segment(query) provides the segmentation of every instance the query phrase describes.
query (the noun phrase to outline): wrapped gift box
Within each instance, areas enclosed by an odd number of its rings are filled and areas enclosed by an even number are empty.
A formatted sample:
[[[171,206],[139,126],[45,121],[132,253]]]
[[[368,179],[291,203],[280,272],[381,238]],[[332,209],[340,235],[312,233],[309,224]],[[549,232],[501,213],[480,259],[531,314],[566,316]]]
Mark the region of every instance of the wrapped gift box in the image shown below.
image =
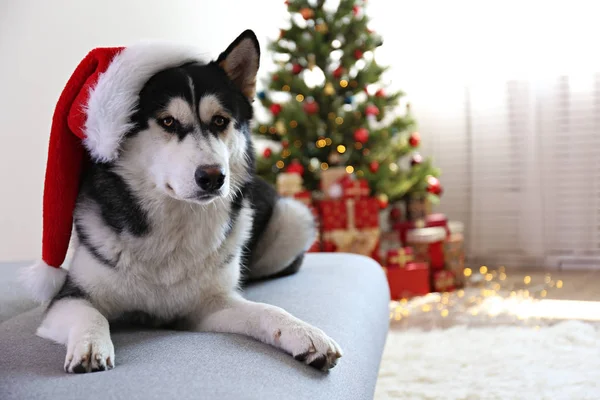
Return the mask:
[[[378,215],[379,209],[379,203],[377,199],[369,197],[354,199],[327,199],[319,201],[323,247],[325,251],[347,252],[365,255],[378,259],[377,251],[380,234]]]
[[[291,197],[300,192],[303,191],[303,179],[300,174],[294,173],[281,172],[277,175],[276,182],[276,188],[278,193],[282,196]]]
[[[450,234],[448,226],[448,221],[446,215],[439,213],[434,214],[430,214],[424,218],[413,221],[404,221],[393,224],[393,230],[398,232],[400,239],[401,243],[407,246],[407,235],[408,231],[414,229],[418,228],[441,227],[445,229],[447,234]]]
[[[432,269],[437,270],[444,269],[445,264],[444,251],[444,241],[446,237],[446,231],[440,227],[433,227],[431,228],[419,228],[408,231],[407,236],[407,244],[414,249],[415,260],[420,261],[425,261],[429,263]]]
[[[455,221],[449,221],[448,226],[450,231],[450,235],[446,239],[444,243],[444,253],[446,269],[454,273],[457,287],[463,287],[465,282],[464,271],[465,260],[464,241],[464,235],[463,237],[464,226],[461,222]]]
[[[430,292],[430,273],[428,264],[423,262],[409,262],[404,268],[394,267],[384,267],[389,285],[391,298],[394,300],[399,300],[403,298],[426,295]]]
[[[351,179],[347,177],[341,180],[342,190],[342,194],[343,198],[357,198],[368,197],[370,194],[370,190],[367,179]]]

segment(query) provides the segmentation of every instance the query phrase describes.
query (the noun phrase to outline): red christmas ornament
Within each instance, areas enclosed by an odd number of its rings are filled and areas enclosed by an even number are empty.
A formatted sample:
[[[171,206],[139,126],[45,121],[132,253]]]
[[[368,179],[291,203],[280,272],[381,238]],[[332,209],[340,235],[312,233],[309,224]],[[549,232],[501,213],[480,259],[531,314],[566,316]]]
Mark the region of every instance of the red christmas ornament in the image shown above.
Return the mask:
[[[375,94],[376,97],[381,97],[379,98],[385,97],[385,93],[383,89],[379,89]]]
[[[385,194],[380,194],[377,198],[379,205],[380,209],[382,209],[382,210],[388,207],[389,203],[389,200],[387,195]]]
[[[303,67],[299,64],[295,63],[294,65],[293,63],[292,70],[293,74],[297,75],[301,73],[303,69]]]
[[[304,166],[297,160],[293,160],[288,167],[287,166],[286,172],[291,173],[296,173],[300,175],[304,175]]]
[[[355,141],[365,144],[368,140],[369,136],[369,131],[365,128],[358,128],[354,133],[354,137]]]
[[[317,102],[313,101],[306,101],[303,107],[305,112],[309,115],[311,115],[316,114],[319,110],[319,106]]]
[[[359,49],[356,49],[354,52],[354,56],[357,60],[362,58],[363,56],[363,51]]]
[[[411,166],[420,165],[423,161],[423,159],[421,155],[419,154],[414,154],[411,159],[411,163],[410,161]]]
[[[281,105],[277,103],[273,103],[270,107],[270,110],[273,115],[276,116],[281,112],[282,108],[282,106]]]
[[[284,139],[281,143],[283,148],[286,149],[289,147],[289,141],[285,140]]]
[[[410,146],[415,147],[419,146],[420,142],[420,136],[418,132],[414,132],[410,135],[409,142]]]
[[[379,162],[375,161],[372,161],[369,166],[370,171],[373,173],[377,173],[377,170],[378,172],[380,166]]]
[[[352,9],[354,16],[357,16],[360,12],[360,7],[356,5],[354,5]]]
[[[427,192],[436,195],[440,196],[442,192],[442,188],[439,179],[431,175],[427,177]]]
[[[393,207],[390,211],[389,218],[391,223],[399,222],[401,218],[402,214],[400,209],[397,207]]]
[[[264,158],[270,158],[272,154],[272,150],[271,149],[267,147],[267,149],[266,147],[263,153]]]
[[[272,77],[273,82],[274,81],[278,81],[279,79],[279,78],[278,74],[274,74]]]
[[[285,0],[284,3],[286,6],[289,6],[290,3],[289,0]]]
[[[344,70],[342,66],[340,66],[333,71],[333,76],[334,78],[339,79],[343,74]]]
[[[379,115],[380,111],[378,107],[374,105],[368,105],[365,109],[365,115],[370,116],[368,115],[372,115],[376,116]]]
[[[306,20],[312,19],[314,16],[314,12],[311,8],[305,7],[307,8],[303,8],[299,11],[303,18]]]

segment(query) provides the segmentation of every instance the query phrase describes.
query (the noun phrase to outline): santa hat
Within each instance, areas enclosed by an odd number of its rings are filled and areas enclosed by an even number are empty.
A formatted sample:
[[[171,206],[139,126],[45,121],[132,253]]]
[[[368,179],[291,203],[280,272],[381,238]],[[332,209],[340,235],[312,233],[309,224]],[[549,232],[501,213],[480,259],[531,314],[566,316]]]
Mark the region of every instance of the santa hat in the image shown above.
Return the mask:
[[[68,81],[58,101],[53,117],[51,129],[43,199],[43,221],[42,260],[25,270],[22,278],[31,293],[40,301],[46,301],[53,297],[65,280],[66,271],[61,268],[66,256],[72,231],[74,209],[79,189],[80,179],[84,164],[88,157],[99,162],[110,162],[117,158],[122,140],[132,127],[130,119],[136,108],[140,91],[148,80],[159,71],[193,61],[200,61],[199,54],[188,49],[162,43],[142,43],[126,48],[95,48],[80,63]]]

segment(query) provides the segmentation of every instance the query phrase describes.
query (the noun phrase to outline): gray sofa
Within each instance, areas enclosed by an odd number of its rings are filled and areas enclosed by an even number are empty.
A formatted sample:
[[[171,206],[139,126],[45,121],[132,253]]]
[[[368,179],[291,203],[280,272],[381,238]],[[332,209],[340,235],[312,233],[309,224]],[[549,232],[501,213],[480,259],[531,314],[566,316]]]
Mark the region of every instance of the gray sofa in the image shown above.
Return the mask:
[[[344,355],[336,367],[328,373],[322,373],[296,361],[292,357],[264,344],[239,335],[184,332],[161,330],[121,330],[112,333],[116,351],[116,368],[110,371],[78,375],[67,375],[62,369],[65,353],[64,347],[34,336],[43,310],[28,299],[16,281],[17,265],[0,264],[0,399],[58,399],[62,400],[95,398],[110,399],[312,399],[372,399],[387,330],[389,293],[385,277],[379,265],[370,259],[354,254],[308,254],[302,269],[295,275],[252,285],[246,291],[247,298],[281,306],[295,315],[323,329],[343,347]]]

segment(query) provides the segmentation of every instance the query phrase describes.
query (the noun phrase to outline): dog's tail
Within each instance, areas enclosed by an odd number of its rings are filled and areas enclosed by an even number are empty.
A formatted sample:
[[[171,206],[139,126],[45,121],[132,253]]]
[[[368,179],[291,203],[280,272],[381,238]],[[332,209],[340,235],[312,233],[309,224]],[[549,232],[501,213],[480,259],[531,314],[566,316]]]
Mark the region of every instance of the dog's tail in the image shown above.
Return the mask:
[[[67,272],[65,269],[52,267],[42,260],[34,264],[23,268],[20,272],[19,280],[28,291],[33,298],[42,303],[50,301],[61,288],[67,276]]]

